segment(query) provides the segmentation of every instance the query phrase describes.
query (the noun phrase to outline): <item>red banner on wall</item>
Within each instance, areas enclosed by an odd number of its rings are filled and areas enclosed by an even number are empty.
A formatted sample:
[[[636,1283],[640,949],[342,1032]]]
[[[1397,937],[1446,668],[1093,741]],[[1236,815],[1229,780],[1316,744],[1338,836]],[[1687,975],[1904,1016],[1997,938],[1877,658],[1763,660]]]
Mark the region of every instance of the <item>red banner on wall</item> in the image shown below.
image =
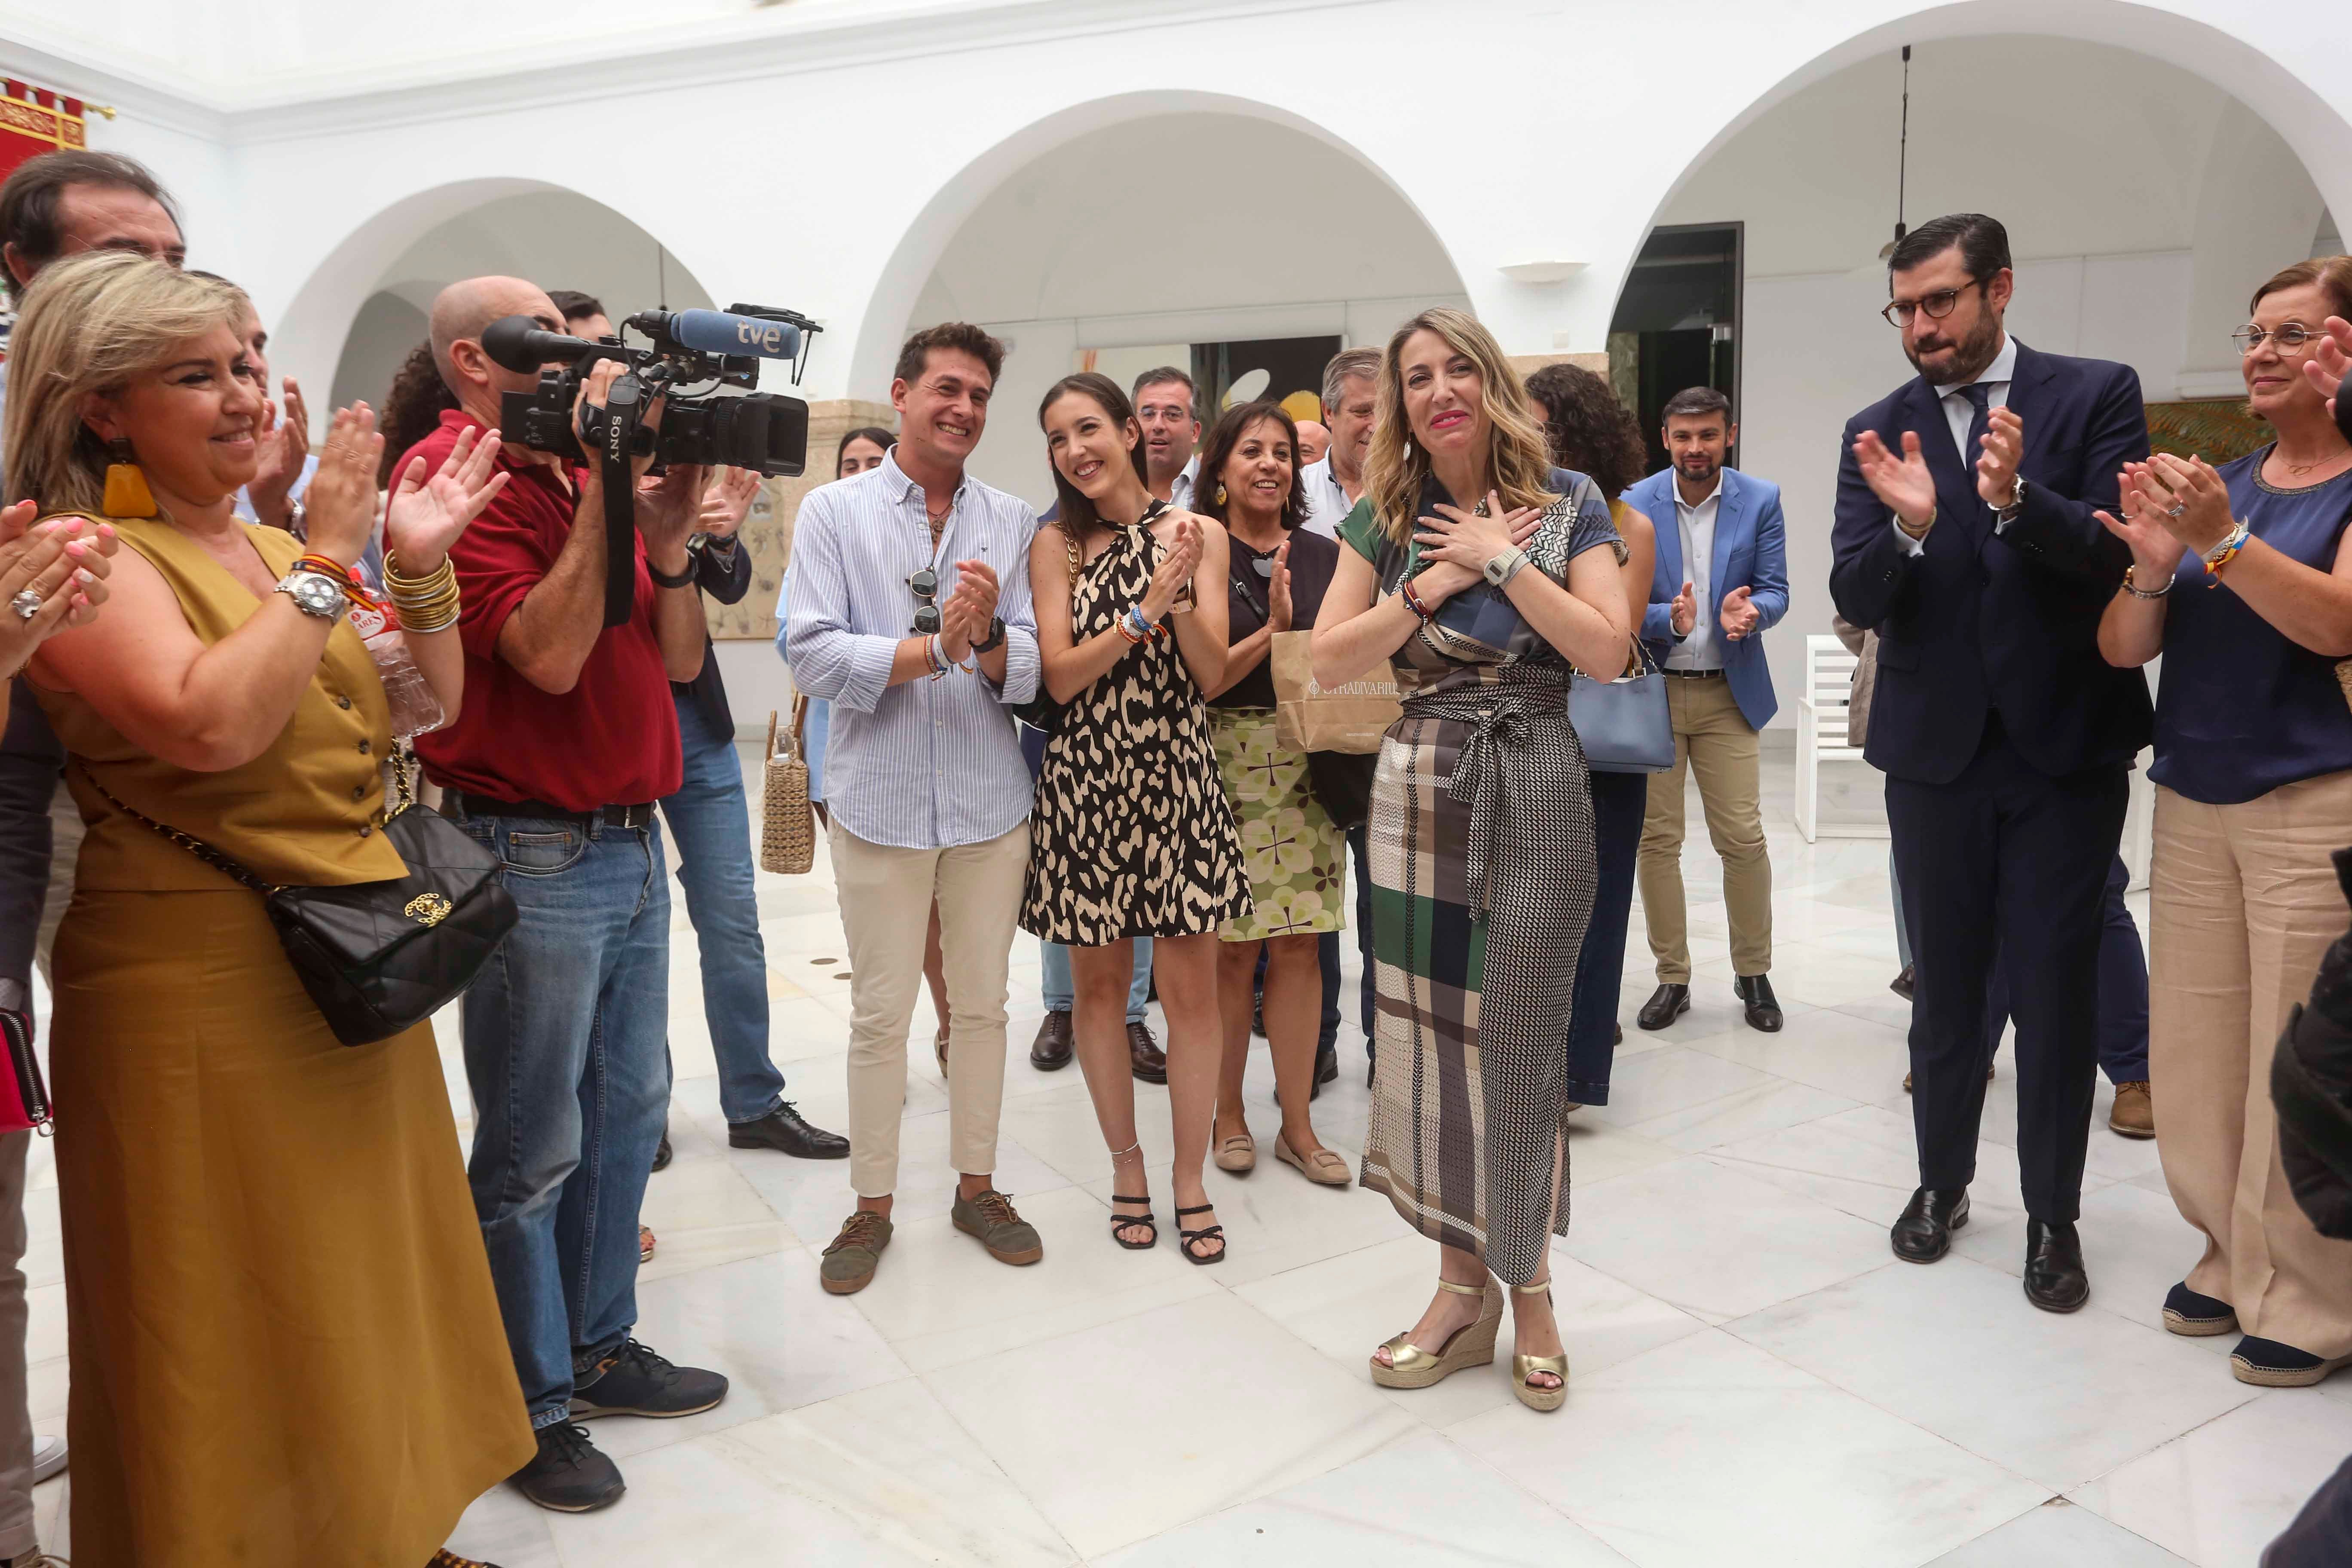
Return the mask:
[[[0,179],[30,157],[60,150],[76,150],[85,147],[85,105],[79,99],[68,98],[12,79],[6,79],[5,96],[0,96]]]

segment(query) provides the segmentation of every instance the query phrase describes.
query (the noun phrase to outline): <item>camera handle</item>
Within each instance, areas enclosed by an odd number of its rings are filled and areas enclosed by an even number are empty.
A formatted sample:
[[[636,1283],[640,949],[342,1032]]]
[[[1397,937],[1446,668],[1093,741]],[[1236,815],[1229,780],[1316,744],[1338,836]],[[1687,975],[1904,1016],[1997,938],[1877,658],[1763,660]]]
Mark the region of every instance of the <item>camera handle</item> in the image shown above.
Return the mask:
[[[593,452],[600,469],[607,549],[604,626],[625,626],[633,615],[635,597],[635,485],[630,461],[637,442],[645,403],[644,387],[635,374],[626,374],[611,384],[604,408],[583,403],[579,429],[583,449]]]

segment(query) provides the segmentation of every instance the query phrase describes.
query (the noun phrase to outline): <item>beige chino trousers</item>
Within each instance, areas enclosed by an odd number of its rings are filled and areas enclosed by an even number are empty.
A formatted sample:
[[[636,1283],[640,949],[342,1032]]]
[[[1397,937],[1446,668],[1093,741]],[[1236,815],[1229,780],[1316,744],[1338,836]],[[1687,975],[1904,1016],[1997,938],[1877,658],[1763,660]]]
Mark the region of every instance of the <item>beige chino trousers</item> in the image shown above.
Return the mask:
[[[2243,1331],[2329,1359],[2352,1353],[2352,1243],[2321,1237],[2296,1205],[2282,1166],[2269,1079],[2277,1040],[2293,1005],[2307,998],[2321,956],[2347,925],[2347,908],[2328,855],[2352,839],[2352,773],[2338,773],[2279,787],[2252,801],[2218,807],[2157,787],[2151,876],[2150,1068],[2162,1170],[2179,1213],[2207,1238],[2203,1256],[2186,1277],[2190,1289],[2231,1304]]]
[[[948,1086],[950,1163],[959,1173],[982,1175],[994,1171],[1005,1062],[1009,953],[1024,890],[1030,845],[1028,822],[992,840],[932,851],[877,845],[848,833],[835,819],[829,831],[832,863],[852,973],[852,1016],[847,1076],[851,1180],[860,1197],[886,1197],[896,1191],[909,1027],[919,994],[929,910],[935,898],[940,910],[944,975],[950,1013]]]
[[[1727,679],[1693,679],[1669,674],[1664,679],[1675,748],[1674,766],[1651,777],[1636,867],[1647,931],[1660,984],[1690,983],[1691,972],[1681,858],[1685,832],[1685,773],[1696,774],[1711,842],[1721,861],[1733,972],[1742,977],[1766,973],[1771,960],[1771,872],[1760,818],[1759,739],[1738,707]]]

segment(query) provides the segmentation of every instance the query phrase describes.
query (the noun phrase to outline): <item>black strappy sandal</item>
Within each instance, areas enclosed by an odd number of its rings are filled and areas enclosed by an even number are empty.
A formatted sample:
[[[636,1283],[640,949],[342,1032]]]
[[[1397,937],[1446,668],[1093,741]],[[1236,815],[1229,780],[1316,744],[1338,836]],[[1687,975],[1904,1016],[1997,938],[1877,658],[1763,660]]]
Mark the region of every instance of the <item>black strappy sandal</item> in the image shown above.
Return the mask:
[[[1116,1244],[1123,1248],[1132,1250],[1148,1250],[1156,1247],[1158,1237],[1156,1219],[1148,1206],[1141,1215],[1123,1215],[1114,1212],[1110,1216],[1111,1235]],[[1148,1239],[1141,1241],[1129,1241],[1120,1235],[1121,1230],[1134,1226],[1149,1227],[1150,1234]],[[1113,1194],[1110,1200],[1114,1203],[1150,1204],[1150,1196],[1130,1196]]]
[[[1204,1256],[1193,1250],[1196,1243],[1212,1239],[1223,1242],[1223,1228],[1221,1224],[1195,1229],[1182,1227],[1181,1222],[1182,1215],[1213,1211],[1215,1205],[1210,1204],[1188,1207],[1179,1206],[1174,1211],[1179,1219],[1180,1248],[1190,1262],[1197,1266],[1206,1266],[1223,1262],[1227,1250],[1222,1244],[1217,1254]]]

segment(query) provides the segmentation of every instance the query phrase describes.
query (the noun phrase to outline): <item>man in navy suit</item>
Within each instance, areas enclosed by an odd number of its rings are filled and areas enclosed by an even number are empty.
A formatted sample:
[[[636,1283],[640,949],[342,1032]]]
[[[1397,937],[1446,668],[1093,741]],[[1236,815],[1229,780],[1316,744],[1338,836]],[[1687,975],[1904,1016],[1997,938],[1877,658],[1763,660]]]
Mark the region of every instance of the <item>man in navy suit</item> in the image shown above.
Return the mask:
[[[1922,225],[1895,246],[1886,313],[1919,375],[1849,422],[1840,472],[1831,586],[1840,615],[1879,634],[1879,664],[1864,755],[1887,775],[1885,800],[1917,972],[1910,1041],[1920,1185],[1890,1233],[1897,1258],[1932,1263],[1966,1219],[1984,1090],[1986,989],[1997,946],[2005,951],[2017,1040],[2020,1169],[2029,1222],[2022,1288],[2035,1307],[2071,1312],[2089,1295],[2075,1223],[2094,1093],[2096,976],[2105,889],[2126,816],[2127,769],[2152,731],[2143,677],[2105,665],[2095,645],[2100,614],[2123,581],[2129,552],[2092,514],[2116,506],[2118,468],[2149,451],[2139,384],[2127,365],[2041,353],[2008,336],[2001,321],[2014,287],[2005,229],[1990,216],[1958,214]]]
[[[1721,859],[1736,989],[1749,1026],[1769,1033],[1782,1027],[1782,1013],[1770,986],[1771,874],[1761,822],[1758,733],[1778,709],[1759,636],[1781,619],[1789,603],[1780,487],[1723,466],[1737,432],[1726,396],[1713,387],[1696,386],[1675,395],[1662,410],[1663,438],[1674,466],[1629,487],[1622,499],[1651,519],[1657,546],[1653,586],[1642,634],[1664,672],[1675,746],[1675,766],[1652,777],[1637,863],[1642,898],[1659,985],[1636,1019],[1644,1030],[1662,1029],[1689,1007],[1690,961],[1681,868],[1687,768],[1696,778],[1712,845]]]

